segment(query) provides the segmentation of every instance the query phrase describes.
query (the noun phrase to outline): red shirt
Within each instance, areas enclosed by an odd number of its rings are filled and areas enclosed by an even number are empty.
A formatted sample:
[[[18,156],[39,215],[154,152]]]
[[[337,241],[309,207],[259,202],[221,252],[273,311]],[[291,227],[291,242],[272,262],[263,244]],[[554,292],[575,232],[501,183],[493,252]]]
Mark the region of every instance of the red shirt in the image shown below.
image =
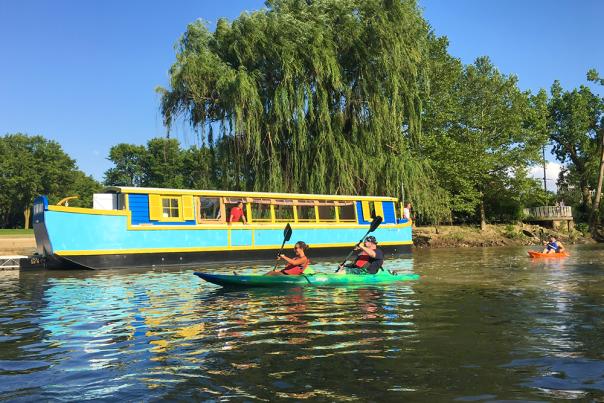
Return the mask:
[[[239,222],[242,216],[243,216],[243,212],[242,209],[237,206],[231,209],[230,216],[230,222]]]

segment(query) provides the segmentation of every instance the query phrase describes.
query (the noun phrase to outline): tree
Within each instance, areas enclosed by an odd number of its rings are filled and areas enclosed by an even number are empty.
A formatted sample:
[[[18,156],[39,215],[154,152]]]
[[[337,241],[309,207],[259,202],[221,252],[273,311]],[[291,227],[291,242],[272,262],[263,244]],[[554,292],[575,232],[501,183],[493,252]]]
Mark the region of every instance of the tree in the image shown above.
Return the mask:
[[[142,186],[144,181],[143,162],[146,157],[146,150],[144,146],[138,146],[122,143],[111,147],[108,159],[116,165],[105,172],[105,183],[114,186]]]
[[[19,133],[0,136],[0,192],[2,199],[1,209],[5,226],[14,226],[19,222],[18,215],[22,215],[24,228],[28,228],[33,200],[37,195],[48,195],[51,199],[62,198],[74,189],[81,188],[86,183],[87,189],[92,191],[94,187],[91,183],[92,179],[84,176],[77,168],[74,161],[65,153],[57,142],[45,139],[41,136],[28,136],[24,134]]]
[[[271,0],[264,10],[242,15],[231,23],[220,19],[213,34],[200,22],[190,24],[178,45],[176,60],[170,71],[170,89],[158,89],[162,96],[162,111],[167,127],[181,115],[202,133],[209,133],[212,128],[219,128],[216,138],[210,144],[216,147],[216,167],[224,174],[217,176],[233,189],[347,194],[399,194],[402,182],[421,213],[434,217],[447,210],[446,194],[437,184],[430,162],[415,150],[421,139],[421,105],[420,94],[425,83],[423,66],[427,51],[428,29],[415,2],[399,0],[386,2],[375,0],[313,1]]]
[[[451,192],[454,211],[470,214],[477,212],[482,229],[486,226],[486,200],[496,200],[503,195],[501,189],[514,189],[526,180],[526,169],[530,164],[540,160],[539,151],[545,140],[546,133],[536,128],[529,94],[518,89],[516,77],[501,74],[486,57],[480,57],[473,64],[460,68],[454,60],[449,60],[444,66],[446,75],[439,82],[444,83],[447,95],[435,102],[433,108],[444,109],[437,112],[431,112],[429,140],[425,144],[426,152],[430,155],[441,178],[441,183]]]
[[[597,167],[601,154],[601,141],[598,137],[599,127],[604,109],[604,105],[601,99],[585,86],[569,91],[564,91],[559,82],[555,81],[551,89],[551,98],[549,102],[550,119],[549,123],[550,137],[553,142],[553,150],[559,162],[572,164],[573,177],[575,177],[582,196],[582,203],[589,216],[593,216],[593,202],[591,192],[596,186],[593,173],[597,171]]]
[[[598,176],[594,200],[592,213],[590,216],[590,226],[592,235],[600,237],[596,232],[596,226],[599,221],[600,205],[602,190],[602,184],[604,177],[604,96],[600,100],[598,108],[598,115],[594,129],[596,133],[598,148],[599,165]],[[600,78],[598,72],[593,69],[587,72],[587,80],[594,82],[604,86],[604,79]]]

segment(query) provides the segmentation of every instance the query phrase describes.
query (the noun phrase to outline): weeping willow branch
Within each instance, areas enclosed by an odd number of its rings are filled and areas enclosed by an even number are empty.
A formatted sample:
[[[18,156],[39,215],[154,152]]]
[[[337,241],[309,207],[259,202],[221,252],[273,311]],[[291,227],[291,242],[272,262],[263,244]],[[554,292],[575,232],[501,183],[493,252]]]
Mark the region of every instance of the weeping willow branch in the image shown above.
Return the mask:
[[[412,151],[414,144],[421,142],[421,121],[422,65],[427,49],[428,28],[414,1],[392,0],[319,0],[313,1],[271,0],[264,10],[242,15],[232,22],[220,19],[213,33],[201,22],[191,23],[177,45],[176,61],[170,70],[170,89],[160,89],[162,114],[168,129],[177,118],[185,118],[203,133],[215,133],[208,143],[215,148],[223,185],[248,190],[362,194],[397,194],[402,180],[425,216],[441,219],[448,212],[446,197],[434,184],[434,175],[427,161],[417,158]]]

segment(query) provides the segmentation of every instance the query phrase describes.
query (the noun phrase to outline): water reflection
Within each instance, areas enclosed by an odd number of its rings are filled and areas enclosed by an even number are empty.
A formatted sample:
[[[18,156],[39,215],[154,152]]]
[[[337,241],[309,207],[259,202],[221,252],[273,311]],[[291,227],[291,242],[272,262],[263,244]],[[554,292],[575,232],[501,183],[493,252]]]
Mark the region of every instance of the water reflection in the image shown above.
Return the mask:
[[[0,393],[5,399],[14,400],[220,400],[409,400],[420,401],[592,399],[604,397],[603,322],[604,304],[603,251],[597,247],[575,250],[571,258],[561,261],[530,261],[524,249],[487,248],[475,250],[417,252],[414,259],[389,262],[389,268],[422,274],[421,281],[384,286],[312,287],[229,291],[204,283],[187,270],[74,273],[50,272],[0,274]],[[268,267],[237,268],[242,272],[267,272]],[[335,264],[327,262],[316,267],[320,271],[332,271]]]

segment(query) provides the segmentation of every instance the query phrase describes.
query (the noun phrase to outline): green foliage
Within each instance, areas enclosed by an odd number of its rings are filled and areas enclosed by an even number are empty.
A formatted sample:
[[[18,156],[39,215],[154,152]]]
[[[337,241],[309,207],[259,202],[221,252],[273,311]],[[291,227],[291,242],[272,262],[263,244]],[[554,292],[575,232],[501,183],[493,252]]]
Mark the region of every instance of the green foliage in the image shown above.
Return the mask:
[[[588,235],[590,231],[589,229],[589,225],[586,223],[578,223],[575,225],[575,229],[583,234],[583,236],[584,236]]]
[[[105,182],[117,186],[140,186],[144,183],[143,172],[143,162],[145,158],[146,151],[144,146],[137,146],[123,143],[112,147],[109,154],[109,160],[113,162],[115,166],[105,172]]]
[[[426,82],[423,69],[428,47],[428,28],[414,1],[345,0],[336,2],[324,0],[305,2],[293,0],[267,1],[268,9],[242,15],[232,22],[220,20],[213,34],[200,22],[190,24],[178,45],[176,60],[170,71],[170,88],[157,90],[162,94],[162,112],[168,126],[182,115],[200,132],[208,134],[214,128],[219,128],[216,138],[206,138],[210,148],[215,149],[215,164],[219,172],[217,186],[229,189],[349,194],[398,194],[403,182],[419,213],[437,220],[447,217],[448,197],[438,186],[430,162],[416,152],[416,146],[421,140],[421,93]]]
[[[597,130],[599,121],[604,111],[604,106],[601,99],[591,91],[588,87],[582,86],[571,91],[564,91],[559,82],[555,81],[551,89],[551,98],[549,103],[550,115],[550,135],[553,142],[553,150],[559,162],[572,164],[574,177],[582,194],[582,203],[590,208],[592,202],[589,188],[594,188],[597,172],[597,165],[599,161]]]
[[[423,147],[430,157],[441,179],[441,184],[451,193],[452,209],[461,214],[473,215],[482,202],[494,208],[497,204],[506,203],[511,215],[505,219],[515,218],[522,207],[523,194],[527,188],[533,187],[533,180],[526,178],[527,167],[540,160],[539,152],[546,139],[542,119],[538,123],[529,94],[518,90],[516,77],[503,75],[493,66],[488,58],[480,58],[472,65],[462,67],[459,62],[447,55],[444,48],[447,44],[437,41],[436,51],[437,65],[441,68],[432,72],[432,85],[439,84],[441,89],[430,95],[426,110],[426,120],[423,127],[427,129]]]
[[[57,142],[45,139],[41,136],[28,136],[24,134],[8,134],[0,138],[0,227],[13,227],[24,224],[27,228],[33,200],[37,195],[48,195],[51,201],[56,201],[66,196],[81,192],[81,197],[86,201],[90,200],[93,191],[98,190],[98,184],[91,178],[86,176],[78,170],[73,159],[68,156]]]
[[[561,173],[558,183],[560,196],[567,204],[573,205],[575,214],[579,220],[586,221],[590,219],[594,198],[593,193],[597,193],[598,174],[600,161],[602,154],[602,138],[604,134],[604,98],[600,97],[585,86],[581,86],[577,89],[566,91],[562,88],[559,82],[555,81],[551,89],[551,98],[549,102],[549,126],[553,149],[558,160],[567,165]],[[600,83],[601,79],[595,70],[590,70],[587,75],[588,80]]]
[[[516,239],[521,238],[524,236],[522,232],[519,231],[515,225],[511,224],[507,224],[504,228],[503,233],[504,231],[504,236],[510,239]]]

